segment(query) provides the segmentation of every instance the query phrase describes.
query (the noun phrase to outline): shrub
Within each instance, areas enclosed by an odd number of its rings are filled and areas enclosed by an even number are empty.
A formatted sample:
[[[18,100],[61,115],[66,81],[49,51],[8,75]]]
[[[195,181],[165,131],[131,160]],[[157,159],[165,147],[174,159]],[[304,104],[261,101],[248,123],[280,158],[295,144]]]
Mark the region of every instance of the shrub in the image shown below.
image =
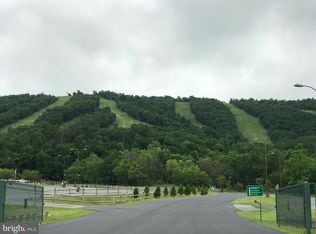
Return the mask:
[[[148,186],[147,185],[144,189],[144,192],[145,196],[149,196],[150,190]]]
[[[154,198],[159,198],[161,195],[161,190],[159,186],[155,189],[153,196],[154,194]]]
[[[164,189],[164,195],[165,197],[168,196],[169,192],[168,188],[166,186]]]
[[[40,180],[40,176],[39,171],[35,170],[24,170],[22,173],[21,177],[24,179],[32,181],[38,181]]]
[[[135,200],[137,198],[139,197],[139,192],[138,188],[135,188],[133,192],[133,196]]]
[[[208,193],[208,188],[206,187],[202,187],[201,190],[201,195],[207,195]]]
[[[3,179],[11,179],[15,178],[15,171],[12,169],[0,168],[0,178]]]
[[[191,191],[193,195],[196,195],[197,193],[196,188],[194,187],[192,187]]]
[[[189,195],[191,194],[191,189],[189,185],[186,185],[184,190],[184,194],[188,196]]]
[[[177,194],[175,186],[172,186],[170,193],[171,196],[174,197],[177,195]]]
[[[178,193],[179,195],[183,195],[184,191],[183,187],[181,184],[178,189]]]

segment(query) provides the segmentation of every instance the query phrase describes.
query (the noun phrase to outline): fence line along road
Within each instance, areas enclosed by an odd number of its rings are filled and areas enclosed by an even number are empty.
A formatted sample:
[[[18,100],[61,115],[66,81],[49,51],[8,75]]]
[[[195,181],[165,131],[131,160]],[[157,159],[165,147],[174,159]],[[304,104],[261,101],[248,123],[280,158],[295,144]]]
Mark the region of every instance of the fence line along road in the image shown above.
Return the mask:
[[[111,196],[118,195],[132,195],[135,187],[123,186],[109,186],[85,187],[86,186],[79,187],[69,186],[65,187],[63,187],[44,186],[44,197],[47,198],[51,198],[59,196],[103,196],[107,195]],[[139,191],[140,195],[143,191],[145,187],[137,187]],[[153,191],[153,187],[149,190]]]

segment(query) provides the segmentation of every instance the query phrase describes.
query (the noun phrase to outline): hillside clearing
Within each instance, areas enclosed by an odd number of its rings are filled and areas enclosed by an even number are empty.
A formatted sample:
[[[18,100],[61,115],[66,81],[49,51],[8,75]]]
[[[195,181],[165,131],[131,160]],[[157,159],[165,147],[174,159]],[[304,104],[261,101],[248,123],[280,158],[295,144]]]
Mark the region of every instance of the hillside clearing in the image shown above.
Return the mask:
[[[261,124],[257,118],[248,114],[244,111],[231,104],[225,104],[228,106],[235,117],[237,125],[239,130],[242,134],[250,143],[254,143],[258,142],[261,143],[272,144],[272,143],[267,133],[267,131]]]
[[[202,124],[197,121],[195,117],[191,111],[190,103],[188,102],[176,102],[175,105],[175,109],[176,113],[177,113],[181,116],[191,121],[192,124],[197,127],[202,128],[203,126]]]
[[[55,107],[64,105],[66,101],[67,101],[71,98],[68,96],[62,96],[64,97],[59,97],[57,101],[50,105],[44,108],[37,112],[36,112],[29,116],[16,122],[12,124],[8,125],[1,129],[2,133],[4,131],[6,131],[11,128],[15,128],[20,126],[24,126],[33,125],[36,119],[43,113],[48,109],[54,108]]]
[[[146,124],[142,122],[134,119],[125,113],[118,109],[117,105],[114,100],[110,100],[102,98],[100,98],[100,106],[98,107],[103,108],[108,107],[110,108],[112,112],[116,114],[116,122],[119,128],[120,127],[125,128],[129,128],[134,124]]]
[[[316,115],[316,111],[310,110],[301,110],[304,112],[311,114]]]

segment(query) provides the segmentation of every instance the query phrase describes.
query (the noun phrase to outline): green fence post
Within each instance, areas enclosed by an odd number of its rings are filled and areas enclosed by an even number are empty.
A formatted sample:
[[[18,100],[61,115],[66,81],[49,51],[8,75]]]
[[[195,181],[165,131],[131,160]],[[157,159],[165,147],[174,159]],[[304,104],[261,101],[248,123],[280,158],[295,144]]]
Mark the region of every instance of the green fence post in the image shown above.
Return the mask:
[[[31,205],[33,205],[33,209],[37,211],[35,212],[38,213],[39,211],[37,204],[38,195],[37,192],[38,194],[37,187],[36,185],[33,186],[34,192],[34,204]],[[32,220],[33,222],[35,218],[33,216]],[[28,214],[29,216],[31,215],[29,214]]]
[[[6,182],[2,181],[0,181],[0,222],[4,222],[5,206],[5,200],[6,186]]]
[[[41,189],[41,222],[45,221],[44,220],[44,214],[43,216],[44,212],[44,187],[39,188]]]
[[[54,202],[56,199],[56,188],[54,188]]]
[[[310,184],[306,182],[303,184],[304,198],[304,210],[305,222],[306,232],[307,234],[311,234],[312,225],[311,210],[311,199],[310,188]]]
[[[276,190],[275,193],[275,205],[276,203],[275,207],[276,217],[276,223],[279,225],[277,226],[281,226],[279,224],[279,221],[278,208],[277,208],[279,200],[278,202],[278,190]]]

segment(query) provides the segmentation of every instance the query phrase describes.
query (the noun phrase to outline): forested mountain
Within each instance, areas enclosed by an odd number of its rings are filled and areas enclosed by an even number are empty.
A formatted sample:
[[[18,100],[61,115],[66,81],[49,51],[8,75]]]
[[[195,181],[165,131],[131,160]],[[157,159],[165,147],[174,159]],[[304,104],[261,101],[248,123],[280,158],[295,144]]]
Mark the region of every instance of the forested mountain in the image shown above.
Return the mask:
[[[64,105],[46,110],[35,122],[34,125],[19,127],[0,134],[0,167],[11,169],[17,167],[20,174],[28,168],[37,172],[37,177],[48,180],[65,180],[76,183],[94,183],[138,185],[171,183],[182,184],[207,185],[214,184],[218,186],[241,188],[250,183],[261,183],[265,171],[264,158],[268,158],[268,172],[271,186],[278,184],[285,185],[307,180],[316,180],[316,132],[314,126],[316,116],[302,110],[315,110],[315,100],[294,101],[288,102],[272,100],[257,101],[253,100],[231,100],[233,104],[258,118],[267,129],[275,145],[268,145],[266,152],[264,144],[248,143],[239,132],[234,117],[228,108],[220,101],[213,99],[189,97],[185,98],[132,96],[108,91],[95,92],[89,95],[78,92],[74,93]],[[141,121],[129,127],[121,128],[116,124],[116,116],[109,107],[100,106],[100,97],[116,103],[121,112]],[[192,113],[201,126],[194,125],[187,119],[177,114],[174,107],[176,102],[184,101],[190,103]],[[0,103],[1,113],[16,113],[19,102],[10,105],[4,101]],[[298,165],[302,163],[307,164],[303,171]],[[53,100],[57,98],[50,96],[38,95]],[[0,177],[4,177],[0,170]],[[4,100],[9,97],[0,97]],[[28,106],[27,102],[23,105]]]

